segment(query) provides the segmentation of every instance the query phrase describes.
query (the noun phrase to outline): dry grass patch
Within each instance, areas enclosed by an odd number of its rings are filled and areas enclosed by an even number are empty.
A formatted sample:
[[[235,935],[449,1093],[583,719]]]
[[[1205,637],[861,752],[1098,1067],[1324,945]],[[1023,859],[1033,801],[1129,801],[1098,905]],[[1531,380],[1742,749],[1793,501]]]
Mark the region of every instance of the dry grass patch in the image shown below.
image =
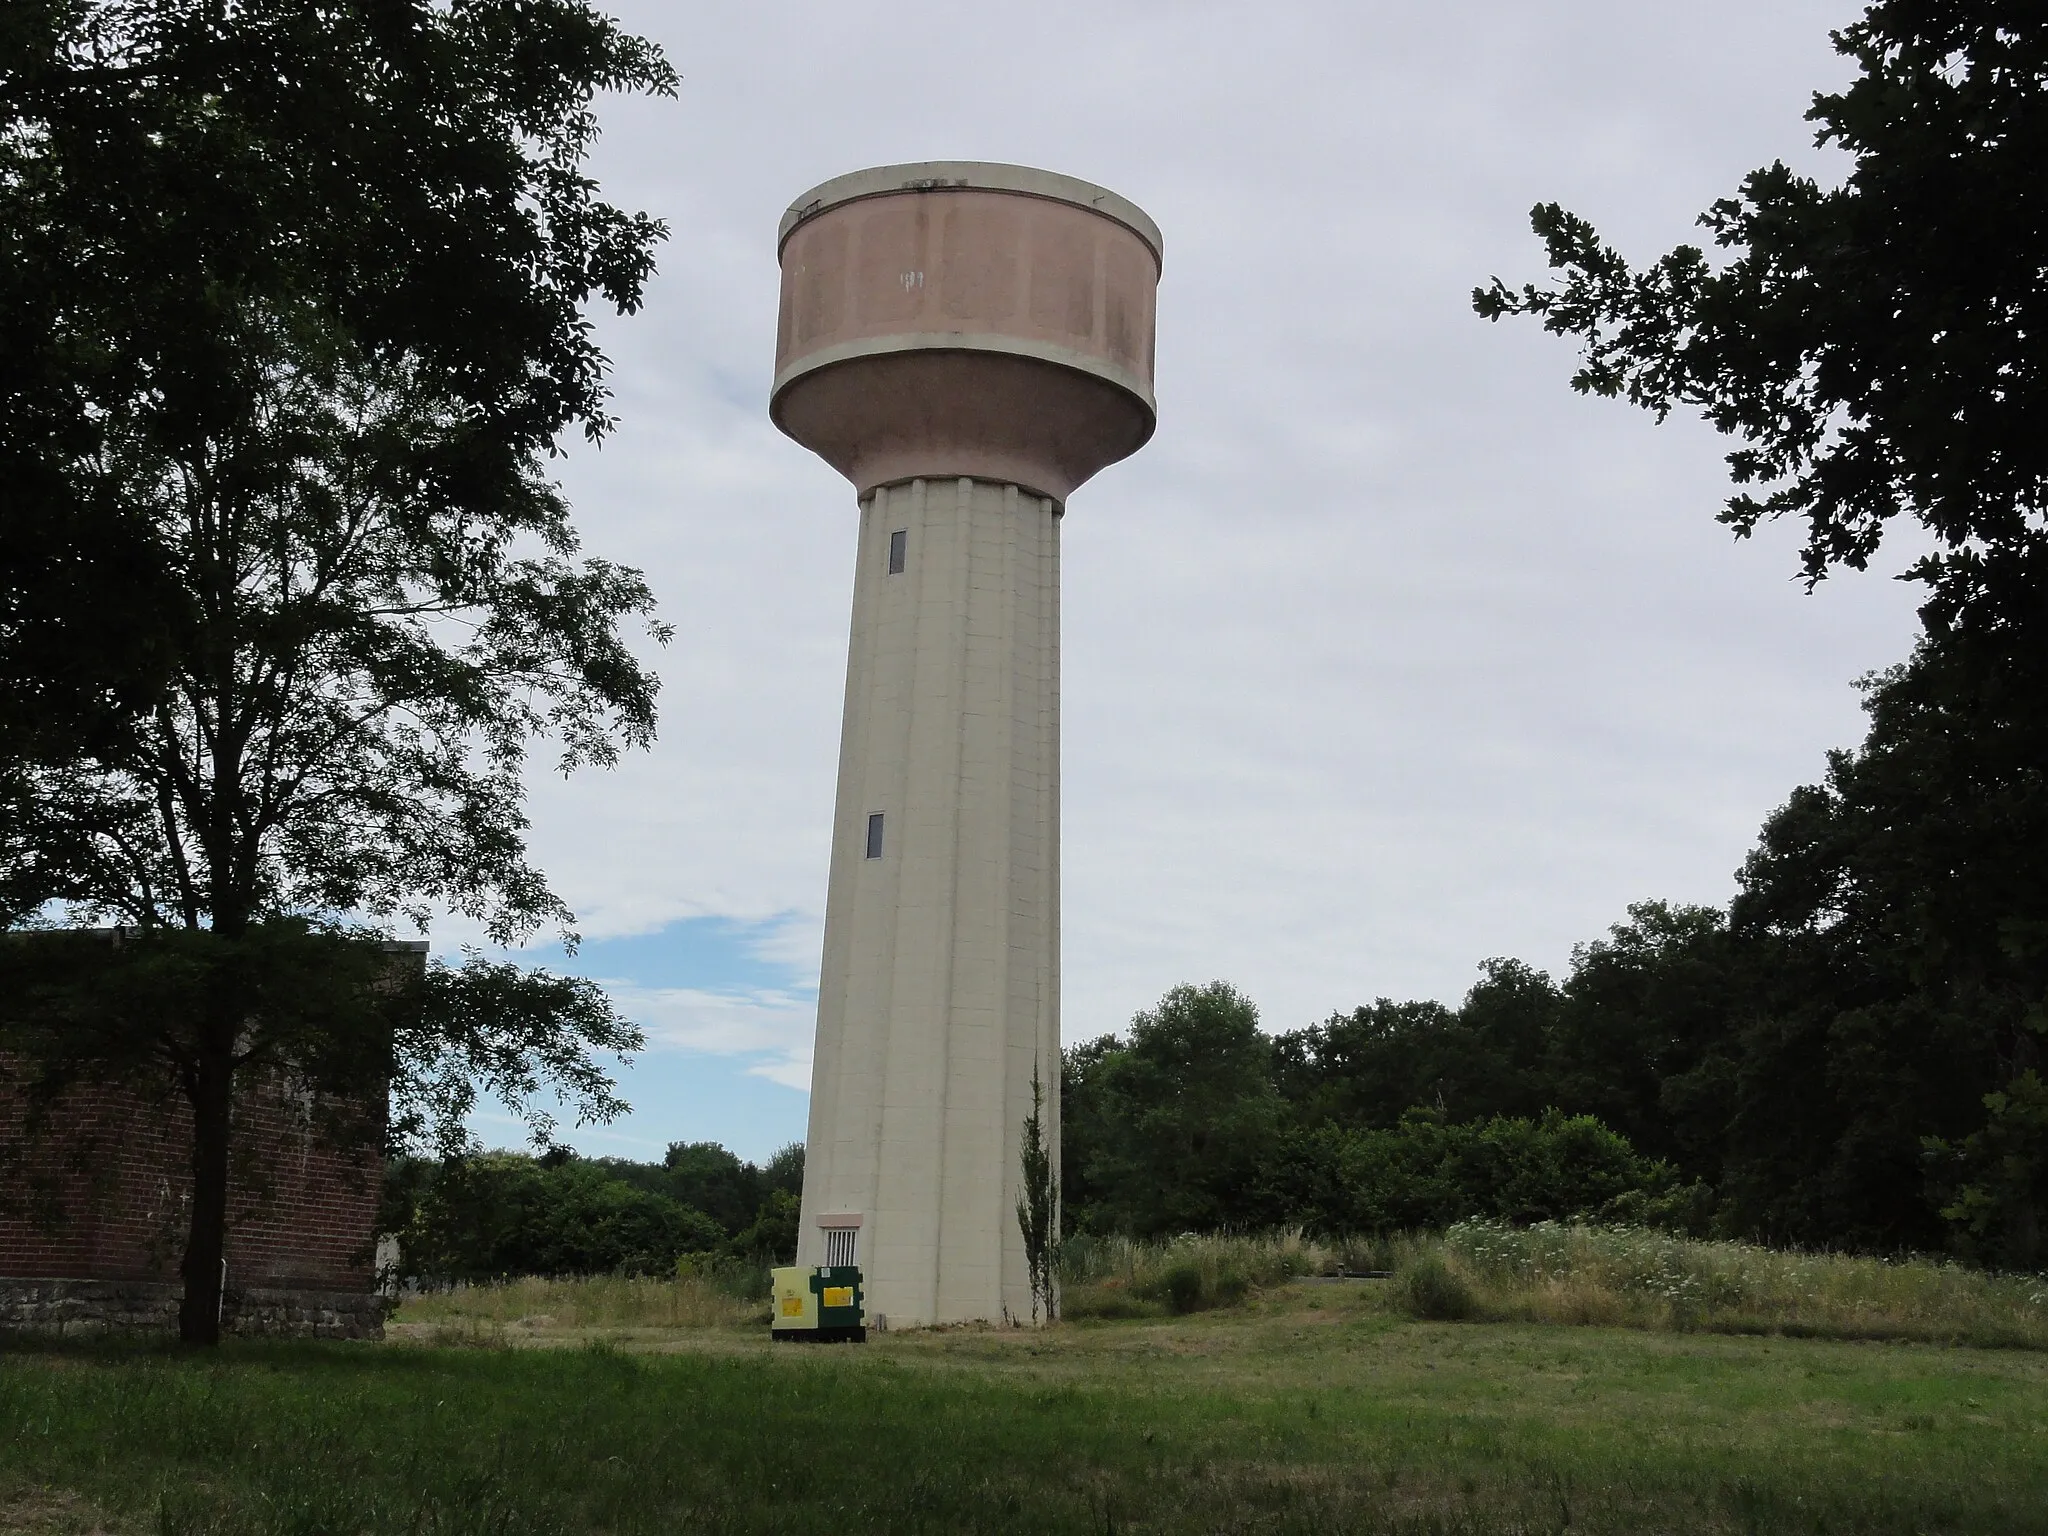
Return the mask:
[[[0,1536],[122,1536],[135,1527],[116,1522],[95,1505],[69,1491],[45,1487],[18,1487],[0,1496]]]
[[[504,1347],[526,1337],[567,1329],[695,1329],[765,1327],[769,1317],[765,1301],[743,1299],[711,1279],[695,1275],[666,1279],[612,1276],[553,1279],[533,1277],[407,1297],[394,1317],[393,1337],[426,1342]]]

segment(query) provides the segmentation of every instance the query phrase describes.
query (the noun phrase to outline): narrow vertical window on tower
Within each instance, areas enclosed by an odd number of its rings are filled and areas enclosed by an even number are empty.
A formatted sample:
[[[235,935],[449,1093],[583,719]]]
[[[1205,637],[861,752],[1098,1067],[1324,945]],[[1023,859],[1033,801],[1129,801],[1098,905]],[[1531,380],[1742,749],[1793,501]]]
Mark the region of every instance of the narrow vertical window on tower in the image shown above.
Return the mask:
[[[857,1228],[826,1228],[823,1233],[824,1239],[824,1263],[826,1267],[854,1267],[856,1260]]]
[[[905,568],[907,545],[907,530],[896,530],[890,534],[888,564],[888,572],[893,575],[903,573]]]
[[[870,859],[878,859],[882,857],[884,837],[884,813],[870,814],[867,825],[866,857]]]

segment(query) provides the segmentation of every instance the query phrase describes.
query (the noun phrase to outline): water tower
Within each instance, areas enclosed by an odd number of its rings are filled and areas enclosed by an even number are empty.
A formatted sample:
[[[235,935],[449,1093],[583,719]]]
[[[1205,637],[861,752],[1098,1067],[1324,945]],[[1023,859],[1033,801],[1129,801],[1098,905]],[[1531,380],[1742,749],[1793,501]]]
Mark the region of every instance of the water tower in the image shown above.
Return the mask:
[[[1123,197],[1070,177],[1011,165],[938,162],[860,170],[802,195],[780,224],[781,303],[772,420],[853,482],[861,513],[797,1264],[859,1263],[871,1312],[900,1324],[1032,1317],[1019,1220],[1020,1145],[1035,1069],[1046,1087],[1045,1125],[1057,1157],[1059,1042],[1059,529],[1067,496],[1099,470],[1135,452],[1153,433],[1153,312],[1163,244],[1154,222]]]

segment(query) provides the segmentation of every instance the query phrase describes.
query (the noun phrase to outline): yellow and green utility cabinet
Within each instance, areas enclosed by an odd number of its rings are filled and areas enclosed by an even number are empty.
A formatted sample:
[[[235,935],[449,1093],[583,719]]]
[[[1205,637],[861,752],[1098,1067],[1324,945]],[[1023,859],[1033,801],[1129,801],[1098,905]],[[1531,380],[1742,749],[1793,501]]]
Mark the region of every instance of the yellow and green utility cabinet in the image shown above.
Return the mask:
[[[860,1269],[850,1266],[822,1266],[814,1268],[789,1267],[773,1269],[771,1336],[778,1340],[833,1342],[865,1342],[866,1316]]]

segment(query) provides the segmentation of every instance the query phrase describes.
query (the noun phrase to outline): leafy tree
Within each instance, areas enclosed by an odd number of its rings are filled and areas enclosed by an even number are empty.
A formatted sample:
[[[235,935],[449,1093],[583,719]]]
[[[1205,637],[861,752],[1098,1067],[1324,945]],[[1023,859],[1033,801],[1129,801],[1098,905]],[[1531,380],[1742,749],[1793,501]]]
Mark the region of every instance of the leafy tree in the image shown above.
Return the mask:
[[[1034,1063],[1031,1111],[1023,1123],[1019,1167],[1021,1192],[1016,1207],[1030,1288],[1033,1323],[1054,1321],[1057,1316],[1057,1281],[1059,1229],[1058,1188],[1051,1148],[1044,1133],[1043,1114],[1045,1099],[1040,1073]]]
[[[584,170],[599,89],[672,92],[675,76],[656,51],[576,0],[366,0],[311,7],[283,0],[47,0],[9,9],[0,73],[0,233],[21,263],[0,292],[0,324],[27,332],[31,356],[0,388],[0,407],[27,423],[41,501],[78,511],[49,558],[11,576],[6,645],[92,630],[119,573],[83,557],[95,519],[111,520],[113,550],[169,593],[92,687],[52,705],[68,750],[24,750],[35,729],[10,730],[0,768],[0,918],[30,922],[51,902],[178,941],[193,976],[139,1058],[168,1071],[195,1111],[192,1219],[185,1256],[184,1337],[214,1339],[232,1115],[238,1080],[277,1063],[354,1093],[373,1052],[331,1079],[299,1026],[277,1023],[273,1050],[244,1049],[248,1021],[290,1012],[262,954],[290,954],[309,990],[331,993],[359,970],[343,921],[424,920],[444,904],[510,942],[571,916],[525,858],[521,773],[530,742],[554,738],[565,771],[651,739],[655,682],[618,632],[652,603],[638,572],[580,556],[564,499],[543,470],[561,432],[605,433],[605,363],[582,312],[590,300],[636,309],[662,226],[604,204]],[[482,1080],[522,1101],[551,1084],[596,1119],[618,1106],[588,1050],[631,1047],[638,1037],[587,987],[478,964],[434,975],[419,997],[399,1114],[460,1108]],[[54,1081],[92,1055],[43,1015],[6,1020]]]
[[[716,1142],[673,1143],[667,1148],[661,1168],[663,1176],[658,1187],[672,1198],[710,1214],[731,1234],[744,1228],[756,1217],[766,1192],[760,1170]]]
[[[734,1236],[728,1245],[729,1251],[742,1258],[768,1261],[774,1264],[794,1263],[799,1235],[801,1205],[799,1193],[778,1186],[769,1191],[750,1226]]]
[[[2048,220],[2042,217],[2041,155],[2048,144],[2048,19],[2034,0],[1877,0],[1833,41],[1861,70],[1848,88],[1813,98],[1818,143],[1840,147],[1853,162],[1843,185],[1829,189],[1779,163],[1753,173],[1699,219],[1727,258],[1719,266],[1686,244],[1639,271],[1601,240],[1591,223],[1550,203],[1532,215],[1562,284],[1514,291],[1498,280],[1473,295],[1481,315],[1531,314],[1586,346],[1575,389],[1629,400],[1658,414],[1691,408],[1744,444],[1728,457],[1738,490],[1720,516],[1743,535],[1765,519],[1794,514],[1806,520],[1805,575],[1813,582],[1837,565],[1863,569],[1895,516],[1910,513],[1937,544],[1914,571],[1930,587],[1932,617],[1987,622],[2022,611],[2048,556],[2048,367],[2039,340],[2048,330]]]
[[[1716,1179],[1731,1107],[1728,1041],[1748,1000],[1740,947],[1728,938],[1726,914],[1710,908],[1645,901],[1628,907],[1629,922],[1612,926],[1606,939],[1576,947],[1545,1061],[1552,1104],[1597,1117],[1647,1154],[1680,1162],[1692,1176]]]
[[[1258,1168],[1279,1134],[1282,1104],[1269,1076],[1270,1044],[1258,1028],[1257,1007],[1225,982],[1175,986],[1155,1008],[1134,1016],[1127,1044],[1101,1051],[1092,1072],[1098,1130],[1086,1179],[1100,1200],[1086,1215],[1092,1225],[1144,1235],[1249,1224],[1258,1218],[1255,1196]]]
[[[1109,1149],[1120,1137],[1122,1126],[1113,1116],[1104,1094],[1105,1063],[1123,1047],[1115,1035],[1106,1035],[1068,1047],[1062,1052],[1062,1069],[1059,1080],[1061,1141],[1060,1182],[1061,1237],[1072,1236],[1077,1230],[1108,1230],[1094,1215],[1108,1198],[1108,1190],[1097,1181],[1096,1172],[1110,1169]]]
[[[2025,1103],[2024,1075],[2043,1069],[2048,1022],[2048,722],[2038,704],[2048,683],[2048,651],[1969,630],[1923,642],[1912,661],[1870,682],[1865,700],[1872,726],[1860,751],[1832,753],[1825,782],[1799,789],[1769,823],[1743,870],[1732,925],[1762,952],[1765,991],[1740,1049],[1742,1081],[1731,1126],[1728,1193],[1744,1226],[1872,1247],[1940,1245],[1941,1177],[1931,1194],[1922,1177],[1922,1141],[1963,1142],[1986,1127],[1987,1094]],[[2000,1219],[2014,1235],[2026,1232],[2031,1216],[2016,1208]]]
[[[762,1179],[765,1187],[771,1192],[781,1191],[800,1198],[803,1185],[805,1161],[805,1143],[795,1142],[780,1148],[762,1169]]]
[[[1538,1113],[1554,1100],[1545,1057],[1563,998],[1549,977],[1516,960],[1495,958],[1481,964],[1481,977],[1455,1011],[1435,1002],[1399,1003],[1383,998],[1348,1015],[1333,1015],[1325,1024],[1283,1034],[1274,1041],[1274,1080],[1301,1125],[1391,1126],[1411,1107],[1430,1106],[1457,1120]]]
[[[2048,143],[2048,14],[2024,0],[1877,0],[1834,40],[1861,72],[1846,89],[1813,98],[1817,138],[1851,157],[1847,178],[1831,189],[1774,163],[1701,217],[1721,255],[1682,245],[1647,268],[1631,267],[1584,219],[1547,204],[1533,214],[1559,283],[1475,291],[1482,315],[1530,314],[1585,346],[1574,387],[1667,413],[1694,409],[1741,444],[1728,458],[1738,488],[1720,516],[1741,535],[1780,515],[1805,520],[1804,576],[1867,565],[1895,517],[1911,516],[1933,546],[1909,573],[1926,587],[1923,640],[1910,663],[1870,684],[1871,733],[1860,751],[1832,754],[1825,782],[1800,788],[1767,825],[1730,913],[1729,938],[1748,974],[1732,987],[1742,1006],[1692,1068],[1661,1074],[1661,1106],[1692,1126],[1672,1149],[1703,1167],[1703,1128],[1724,1121],[1723,1218],[1744,1232],[1870,1247],[1931,1246],[1945,1237],[1937,1206],[1976,1252],[2036,1253],[2040,1192],[2022,1166],[2048,1008],[2048,897],[2040,875],[2048,817],[2043,614],[2048,612],[2048,232],[2040,164]]]
[[[1940,1214],[1957,1228],[1963,1247],[1975,1257],[2021,1269],[2040,1269],[2043,1256],[2042,1212],[2048,1205],[2048,1084],[2030,1068],[2012,1080],[2007,1090],[1986,1095],[1987,1122],[1958,1146],[1932,1136],[1923,1144],[1937,1184],[1951,1196]]]
[[[1625,1140],[1590,1116],[1567,1116],[1552,1110],[1539,1118],[1502,1117],[1453,1123],[1434,1110],[1412,1109],[1390,1128],[1348,1129],[1332,1124],[1288,1133],[1265,1170],[1265,1199],[1279,1221],[1337,1235],[1431,1228],[1474,1217],[1518,1222],[1609,1216],[1634,1196],[1637,1211],[1678,1185],[1675,1169],[1639,1154]]]
[[[435,1283],[491,1280],[517,1276],[594,1274],[673,1275],[679,1257],[717,1249],[724,1235],[709,1216],[664,1196],[634,1187],[606,1168],[577,1157],[543,1158],[497,1152],[420,1167],[398,1233],[403,1273]]]
[[[1335,1014],[1323,1024],[1284,1034],[1274,1042],[1274,1078],[1300,1122],[1389,1125],[1412,1105],[1446,1106],[1446,1093],[1457,1093],[1450,1079],[1460,1066],[1462,1035],[1455,1011],[1433,1001],[1399,1002],[1384,997],[1347,1015]]]

